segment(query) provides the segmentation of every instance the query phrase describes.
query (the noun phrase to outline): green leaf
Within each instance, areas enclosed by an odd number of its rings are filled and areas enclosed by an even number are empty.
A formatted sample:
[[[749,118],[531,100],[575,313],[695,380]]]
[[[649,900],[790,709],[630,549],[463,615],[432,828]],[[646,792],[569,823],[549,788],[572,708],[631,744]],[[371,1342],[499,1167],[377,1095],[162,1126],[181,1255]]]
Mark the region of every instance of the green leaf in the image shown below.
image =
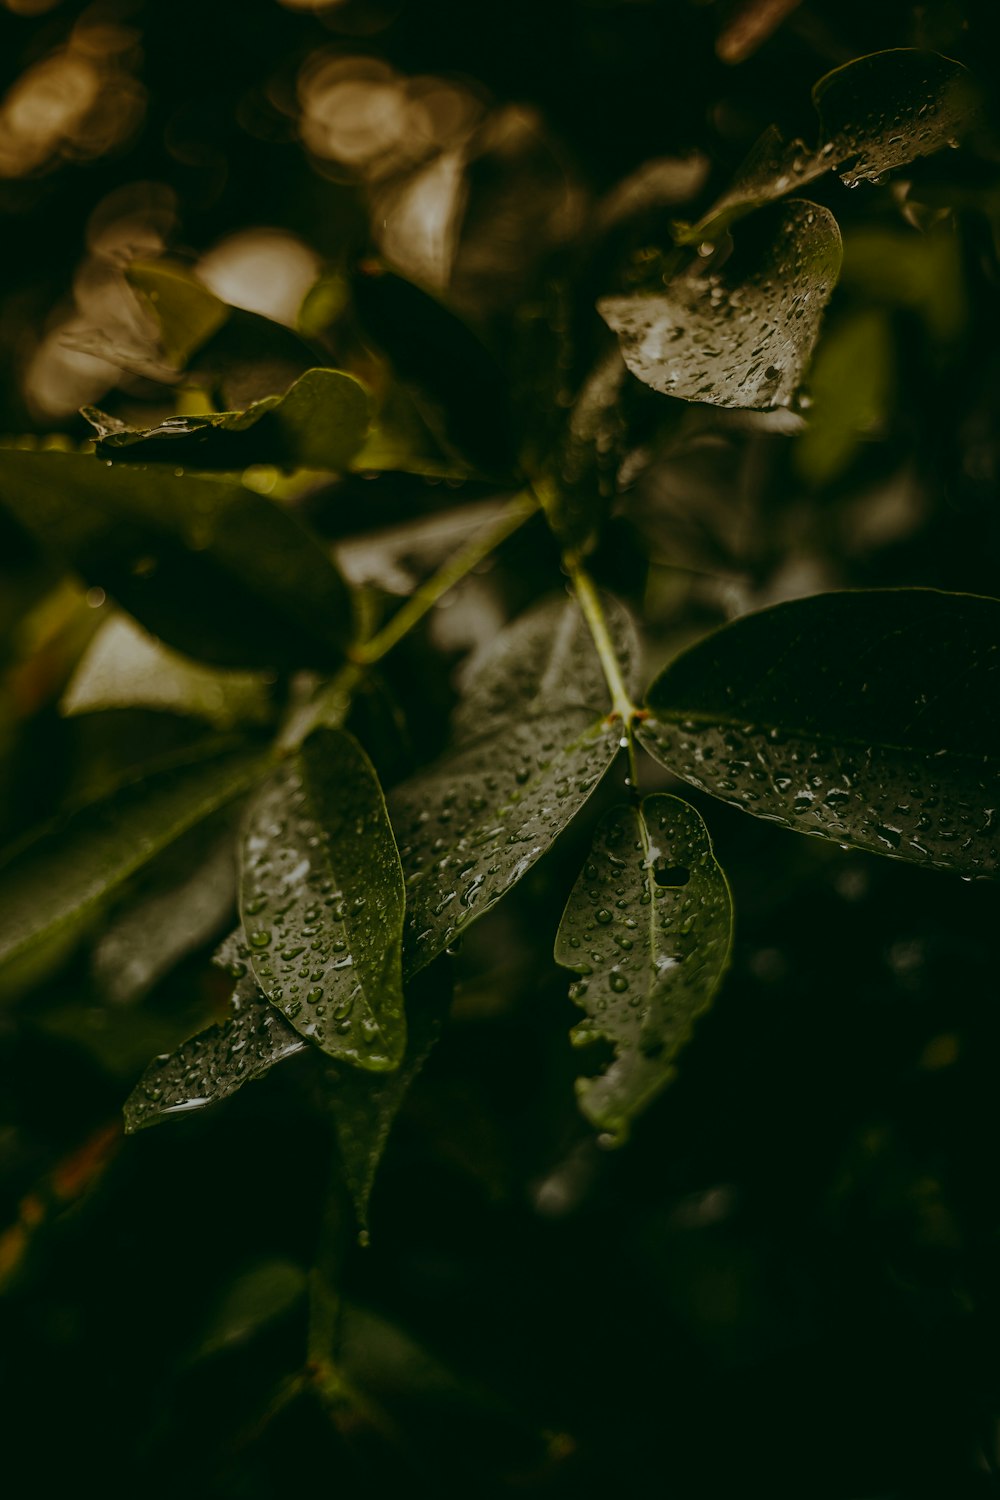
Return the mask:
[[[177,1051],[152,1061],[125,1105],[126,1130],[132,1132],[177,1114],[210,1106],[234,1094],[244,1083],[263,1076],[275,1065],[308,1049],[307,1044],[265,998],[239,954],[248,952],[238,929],[221,948],[217,961],[236,975],[243,970],[232,999],[232,1014],[225,1024],[211,1027],[184,1043]],[[420,977],[408,994],[408,1023],[406,1049],[400,1066],[391,1073],[376,1073],[340,1064],[325,1067],[323,1096],[333,1122],[343,1169],[361,1228],[366,1227],[368,1202],[377,1169],[393,1123],[405,1096],[439,1036],[452,998],[448,976],[435,969]]]
[[[769,127],[746,160],[729,189],[696,224],[675,226],[675,237],[681,245],[716,240],[736,218],[803,187],[829,170],[838,170],[845,185],[852,188],[862,181],[877,182],[883,174],[955,142],[974,116],[975,98],[971,76],[961,65],[935,53],[911,49],[892,49],[857,59],[823,76],[813,88],[812,98],[821,119],[817,147],[809,148],[800,139],[785,143],[776,127]]]
[[[912,589],[833,593],[784,603],[735,621],[676,658],[653,683],[646,698],[650,717],[638,726],[639,739],[655,758],[694,785],[756,815],[857,847],[970,875],[996,874],[1000,799],[1000,745],[996,709],[1000,684],[1000,602],[989,598]]]
[[[60,702],[60,711],[67,716],[121,708],[140,707],[201,718],[221,730],[267,722],[271,714],[267,681],[262,675],[209,668],[163,646],[123,613],[111,616],[88,645]]]
[[[232,1282],[213,1310],[198,1347],[195,1357],[202,1358],[246,1343],[258,1330],[290,1311],[307,1292],[307,1276],[300,1266],[286,1259],[274,1258],[261,1261],[240,1273]]]
[[[290,513],[236,481],[180,475],[157,468],[102,464],[87,455],[5,449],[0,450],[0,501],[40,543],[74,567],[88,584],[101,586],[152,632],[193,657],[229,666],[328,666],[339,661],[351,629],[351,600],[343,579],[317,540]]]
[[[608,691],[586,626],[574,601],[556,600],[539,605],[500,634],[483,662],[471,664],[468,690],[454,717],[453,747],[443,759],[390,793],[389,806],[407,882],[407,966],[413,972],[426,964],[518,882],[577,813],[610,766],[619,749],[621,724],[609,718]],[[626,611],[606,600],[613,636],[628,679],[637,649]]]
[[[232,913],[236,895],[234,810],[227,807],[177,840],[144,870],[135,888],[105,924],[92,954],[91,969],[99,990],[117,1007],[129,1006],[144,995],[186,955],[193,952],[216,936]]]
[[[368,1205],[376,1174],[393,1124],[404,1099],[440,1035],[451,1002],[451,986],[448,976],[432,969],[408,989],[407,998],[407,1045],[401,1064],[390,1074],[375,1074],[351,1067],[335,1066],[328,1069],[326,1099],[334,1124],[339,1154],[360,1227],[366,1230]]]
[[[765,409],[790,404],[802,382],[819,330],[821,316],[838,276],[841,260],[841,237],[835,219],[826,209],[803,200],[793,200],[762,215],[744,230],[732,258],[721,273],[696,267],[661,291],[608,297],[599,302],[598,311],[619,338],[625,363],[634,376],[662,394],[720,406]]]
[[[249,1081],[263,1076],[278,1062],[306,1050],[308,1046],[261,993],[253,976],[249,973],[238,981],[232,996],[230,1017],[224,1024],[212,1026],[185,1042],[176,1052],[159,1056],[150,1063],[124,1106],[125,1131],[131,1133],[175,1115],[198,1110],[229,1097]]]
[[[689,1038],[696,1018],[708,1008],[728,966],[732,933],[732,903],[725,875],[715,859],[709,835],[697,810],[674,796],[654,793],[637,806],[615,808],[601,821],[585,866],[570,895],[555,941],[555,961],[579,975],[569,995],[588,1015],[571,1033],[576,1046],[602,1040],[614,1046],[614,1058],[599,1076],[578,1079],[577,1092],[584,1115],[618,1144],[626,1140],[632,1122],[674,1077],[676,1057]]]
[[[242,745],[234,748],[231,741],[215,745],[211,751],[123,785],[101,800],[83,807],[20,848],[0,870],[0,965],[22,964],[36,947],[48,943],[96,912],[102,902],[129,877],[190,828],[245,791],[264,774],[268,764],[267,752]]]
[[[171,417],[150,428],[135,429],[93,408],[83,408],[83,414],[98,433],[97,452],[100,457],[117,458],[125,454],[128,462],[186,463],[203,470],[239,470],[253,464],[272,464],[288,469],[299,467],[342,472],[361,446],[370,422],[371,402],[365,387],[351,375],[334,369],[312,368],[300,376],[283,396],[268,395],[242,411]]]
[[[243,847],[240,906],[250,963],[262,990],[299,1032],[331,1056],[379,1072],[399,1066],[405,1045],[401,957],[404,908],[403,874],[376,773],[356,740],[338,729],[320,729],[269,779],[248,810]]]
[[[118,351],[113,347],[103,347],[100,332],[91,343],[93,351],[128,368],[145,366],[155,378],[167,378],[185,369],[222,398],[224,406],[235,409],[287,390],[297,378],[316,364],[316,350],[295,331],[265,316],[230,306],[216,297],[186,267],[163,260],[153,262],[133,261],[126,269],[126,278],[155,320],[158,337],[149,345]]]
[[[159,333],[160,352],[168,364],[179,370],[184,368],[188,361],[227,321],[232,309],[206,287],[189,271],[168,261],[133,261],[125,269],[125,278],[154,319]]]
[[[878,427],[888,406],[893,376],[893,341],[889,320],[881,309],[864,308],[853,312],[821,340],[810,378],[811,404],[808,425],[795,444],[796,471],[816,486],[830,482],[848,467],[865,435]]]

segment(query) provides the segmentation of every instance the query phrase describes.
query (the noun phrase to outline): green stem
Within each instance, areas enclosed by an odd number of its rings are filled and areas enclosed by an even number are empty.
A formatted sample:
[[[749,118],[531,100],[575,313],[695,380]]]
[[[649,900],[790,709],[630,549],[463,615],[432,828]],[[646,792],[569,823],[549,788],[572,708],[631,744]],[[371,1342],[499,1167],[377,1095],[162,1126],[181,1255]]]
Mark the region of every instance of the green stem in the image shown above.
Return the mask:
[[[380,660],[431,610],[438,600],[531,517],[539,509],[539,501],[531,490],[524,490],[511,499],[495,521],[474,536],[421,585],[381,630],[352,650],[351,658],[313,698],[293,711],[282,729],[277,746],[280,755],[293,753],[316,727],[339,725],[346,717],[353,694],[363,679],[366,669]]]
[[[563,561],[595,646],[612,700],[612,712],[620,717],[631,741],[631,722],[637,710],[622,676],[620,662],[609,632],[599,594],[590,576],[576,555],[567,554]]]
[[[276,745],[280,756],[295,752],[313,731],[322,725],[333,728],[343,722],[349,709],[352,696],[363,676],[363,669],[357,663],[349,662],[318,690],[314,697],[300,704],[291,712],[282,729]]]
[[[475,536],[415,591],[383,628],[367,641],[357,645],[352,654],[355,663],[366,666],[379,661],[430,611],[442,596],[486,558],[496,547],[529,519],[539,509],[539,502],[531,490],[523,490],[510,500],[494,523]]]

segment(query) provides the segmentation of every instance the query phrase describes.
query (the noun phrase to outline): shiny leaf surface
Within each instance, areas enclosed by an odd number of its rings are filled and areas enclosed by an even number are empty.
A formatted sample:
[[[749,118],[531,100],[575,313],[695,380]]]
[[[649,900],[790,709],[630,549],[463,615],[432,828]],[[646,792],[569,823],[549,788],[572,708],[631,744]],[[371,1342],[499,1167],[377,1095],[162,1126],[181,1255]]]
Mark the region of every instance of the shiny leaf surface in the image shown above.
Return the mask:
[[[846,186],[853,187],[862,181],[877,182],[885,173],[956,142],[974,114],[975,98],[970,75],[961,65],[935,53],[911,49],[892,49],[856,59],[828,73],[815,84],[811,97],[820,117],[819,143],[812,149],[799,140],[786,142],[774,125],[763,134],[727,191],[696,224],[678,226],[675,233],[679,243],[694,244],[719,237],[736,218],[802,187],[828,171],[837,170]]]
[[[519,881],[572,819],[605,774],[618,752],[622,726],[609,718],[608,692],[587,628],[574,602],[561,600],[540,604],[500,634],[484,661],[470,663],[466,694],[455,715],[453,749],[440,761],[393,791],[388,802],[407,879],[407,965],[414,971],[430,961]],[[612,629],[627,678],[633,669],[636,648],[631,623],[621,606],[610,607]]]
[[[640,740],[653,756],[692,784],[760,817],[875,852],[973,875],[995,875],[997,869],[1000,750],[996,706],[1000,684],[1000,602],[989,598],[912,589],[821,594],[742,617],[683,653],[653,682],[646,700],[651,716],[637,727]]]
[[[250,965],[264,993],[301,1034],[331,1056],[377,1072],[397,1067],[405,1045],[401,958],[404,903],[403,875],[377,776],[357,741],[339,730],[320,729],[272,776],[248,810],[243,843],[240,906]]]
[[[837,224],[828,210],[803,200],[794,200],[760,217],[744,232],[733,258],[720,273],[696,268],[661,291],[603,298],[597,308],[618,337],[626,364],[636,377],[663,394],[721,406],[766,409],[790,404],[802,382],[819,330],[821,316],[840,271],[841,243]]]
[[[261,994],[253,975],[247,974],[237,982],[231,1001],[231,1014],[224,1024],[213,1026],[186,1041],[176,1052],[155,1058],[144,1072],[124,1107],[125,1129],[131,1133],[175,1115],[201,1109],[229,1097],[249,1081],[263,1076],[278,1062],[306,1049],[307,1044]]]
[[[578,1080],[577,1091],[583,1114],[619,1144],[627,1138],[631,1123],[674,1077],[676,1056],[689,1038],[695,1019],[709,1006],[727,967],[732,937],[732,903],[724,873],[716,862],[707,830],[696,810],[676,797],[654,793],[637,806],[614,809],[599,825],[588,859],[569,898],[555,942],[555,959],[578,975],[569,995],[588,1015],[572,1032],[573,1043],[582,1046],[601,1039],[614,1047],[614,1058],[602,1073]]]

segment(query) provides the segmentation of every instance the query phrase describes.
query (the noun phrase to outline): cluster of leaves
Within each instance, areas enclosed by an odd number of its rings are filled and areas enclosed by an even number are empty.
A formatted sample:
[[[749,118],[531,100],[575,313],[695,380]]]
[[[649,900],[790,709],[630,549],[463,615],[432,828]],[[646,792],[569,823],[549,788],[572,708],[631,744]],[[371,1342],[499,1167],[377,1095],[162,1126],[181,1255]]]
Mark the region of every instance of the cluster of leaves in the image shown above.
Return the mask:
[[[447,960],[470,927],[524,879],[624,759],[626,793],[598,819],[553,942],[581,1018],[570,1035],[583,1054],[578,1105],[603,1145],[619,1144],[679,1071],[682,1049],[725,978],[733,939],[733,898],[699,809],[677,794],[681,782],[755,816],[850,847],[972,877],[997,876],[1000,755],[992,706],[1000,678],[1000,602],[921,588],[822,593],[761,609],[687,645],[643,686],[641,643],[627,608],[594,585],[613,502],[667,441],[689,405],[794,415],[841,262],[840,228],[829,207],[788,195],[833,170],[849,188],[953,143],[975,117],[971,86],[962,67],[930,52],[893,51],[862,58],[822,78],[813,91],[821,126],[815,147],[768,132],[729,187],[693,224],[679,223],[652,249],[637,237],[659,202],[656,176],[630,187],[546,273],[550,298],[493,348],[436,297],[369,257],[352,269],[349,299],[328,324],[295,331],[221,301],[179,263],[133,261],[126,278],[149,315],[149,340],[126,347],[96,329],[83,345],[125,369],[181,387],[189,409],[144,425],[86,407],[94,445],[10,439],[0,451],[0,504],[44,554],[96,592],[95,627],[62,697],[63,712],[114,733],[118,715],[153,709],[159,722],[137,752],[123,737],[103,775],[13,845],[0,868],[0,986],[17,993],[56,971],[86,938],[121,994],[148,985],[216,935],[234,903],[224,864],[235,847],[237,923],[215,955],[229,983],[223,1006],[184,1042],[149,1063],[123,1108],[129,1132],[218,1103],[292,1058],[305,1059],[361,1226],[392,1121],[443,1030],[451,1000]],[[522,524],[534,526],[570,581],[535,598],[464,666],[451,720],[425,758],[384,767],[366,734],[366,697],[386,658],[446,591]],[[468,545],[393,613],[372,588],[359,588],[307,518],[307,504],[332,477],[392,474],[466,484],[477,496],[509,491]],[[303,1288],[278,1276],[277,1304],[293,1303]],[[640,795],[641,772],[673,787]]]
[[[362,266],[354,305],[364,338],[388,353],[405,397],[440,455],[487,479],[508,474],[535,490],[561,543],[579,602],[543,601],[505,629],[469,675],[444,756],[383,796],[374,766],[344,725],[354,680],[381,652],[356,636],[349,589],[331,557],[291,512],[232,471],[269,464],[293,472],[377,467],[380,423],[369,388],[353,373],[322,367],[306,341],[261,317],[232,310],[177,266],[135,263],[128,274],[157,321],[144,361],[207,378],[210,390],[253,397],[246,409],[169,418],[141,431],[92,410],[97,456],[9,447],[0,455],[0,493],[20,524],[161,641],[201,663],[219,704],[241,689],[237,671],[318,674],[271,744],[246,734],[210,734],[137,768],[13,852],[4,872],[0,946],[7,967],[32,974],[93,923],[115,889],[191,829],[249,793],[239,838],[240,924],[219,955],[236,982],[229,1018],[152,1064],[125,1109],[129,1129],[215,1102],[310,1045],[327,1060],[331,1112],[360,1217],[392,1117],[440,1025],[442,987],[408,1031],[406,988],[542,857],[633,738],[673,774],[754,814],[841,842],[978,876],[997,873],[1000,760],[989,706],[1000,674],[1000,606],[993,600],[908,590],[818,596],[745,617],[679,656],[634,702],[636,644],[628,617],[596,594],[581,561],[600,533],[602,501],[591,462],[566,495],[555,463],[532,462],[502,377],[481,344],[440,304],[380,266]],[[830,166],[850,185],[944,144],[962,124],[963,70],[932,55],[898,52],[862,59],[817,84],[825,140],[811,155],[768,137],[737,182],[694,228],[681,226],[665,291],[633,290],[598,302],[629,370],[652,388],[687,400],[764,409],[796,397],[839,265],[839,232],[830,211],[798,200],[764,211],[722,275],[704,267],[705,238]],[[732,928],[731,898],[700,816],[688,803],[658,795],[608,814],[556,936],[556,960],[577,974],[570,994],[587,1014],[573,1041],[610,1043],[613,1061],[578,1085],[583,1112],[613,1142],[668,1081],[696,1016],[709,1004],[725,972]],[[594,387],[586,378],[559,445],[601,442],[621,385],[593,419]],[[191,673],[194,665],[160,651],[156,675]],[[397,443],[400,467],[422,468],[421,455]],[[116,707],[135,706],[126,682],[113,689]],[[197,713],[197,701],[181,686],[178,701]],[[693,266],[682,248],[701,241]]]

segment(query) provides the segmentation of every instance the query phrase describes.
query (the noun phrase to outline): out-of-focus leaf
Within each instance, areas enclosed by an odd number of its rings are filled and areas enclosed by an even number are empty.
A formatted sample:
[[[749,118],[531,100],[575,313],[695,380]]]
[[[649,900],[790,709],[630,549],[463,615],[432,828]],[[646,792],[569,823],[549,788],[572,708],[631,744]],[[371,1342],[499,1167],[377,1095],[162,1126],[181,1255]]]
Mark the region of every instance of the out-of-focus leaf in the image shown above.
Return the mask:
[[[916,311],[935,340],[949,343],[959,336],[968,319],[966,278],[961,240],[949,222],[919,234],[909,227],[858,227],[846,236],[841,283],[846,291],[859,293],[867,300]]]
[[[167,363],[180,371],[194,354],[227,322],[232,309],[206,287],[189,270],[167,261],[134,261],[125,270],[126,279],[155,320],[159,336],[160,352]]]
[[[290,1311],[305,1294],[308,1279],[303,1269],[291,1261],[275,1258],[257,1263],[236,1276],[214,1309],[206,1326],[195,1356],[203,1358],[245,1343],[260,1329]]]
[[[267,722],[270,715],[268,684],[261,675],[208,668],[167,648],[146,633],[125,614],[112,615],[89,644],[60,702],[60,712],[69,716],[103,710],[134,707],[155,709],[204,719],[221,730]]]
[[[890,327],[882,310],[860,310],[838,325],[829,336],[821,340],[810,376],[811,403],[807,427],[796,444],[795,454],[797,471],[816,485],[833,479],[847,467],[864,435],[876,427],[885,410],[893,374],[893,353]]]
[[[996,708],[1000,683],[1000,602],[987,598],[912,589],[823,594],[782,604],[736,620],[681,655],[653,682],[646,699],[651,716],[637,726],[640,740],[653,756],[692,784],[753,814],[849,845],[970,875],[996,874],[999,839],[1000,745]]]
[[[269,757],[260,748],[223,742],[211,752],[125,784],[102,800],[83,807],[20,848],[0,869],[0,966],[21,964],[36,947],[49,942],[91,915],[116,888],[183,833],[246,790],[265,773]]]
[[[401,958],[404,905],[403,873],[378,780],[367,756],[352,737],[337,729],[320,729],[268,781],[249,808],[243,845],[240,904],[250,961],[263,992],[302,1035],[332,1056],[364,1069],[383,1071],[399,1065],[405,1045]]]
[[[86,455],[0,449],[0,501],[41,544],[71,564],[89,584],[101,586],[149,629],[189,655],[225,666],[327,666],[340,660],[351,626],[351,602],[345,583],[318,541],[289,512],[236,481],[191,476],[136,466],[103,464]]]
[[[791,403],[802,381],[819,331],[821,315],[838,276],[842,247],[836,222],[828,210],[803,200],[793,200],[762,215],[743,231],[736,252],[721,272],[695,269],[671,282],[664,291],[608,297],[599,301],[598,311],[618,336],[625,363],[636,377],[659,392],[686,400],[730,407],[767,409]]]
[[[133,261],[126,269],[126,278],[156,321],[158,337],[147,351],[122,351],[126,369],[135,365],[137,353],[155,377],[157,362],[176,372],[186,370],[217,393],[228,408],[243,408],[266,397],[284,393],[304,373],[316,364],[316,351],[294,330],[259,314],[229,306],[209,292],[189,269],[168,261]],[[115,350],[106,350],[103,356],[115,360]]]
[[[154,862],[145,874],[140,888],[106,925],[94,949],[91,968],[100,990],[116,1005],[131,1003],[144,995],[182,958],[215,937],[231,912],[236,899],[235,843],[232,812],[228,810],[187,833]]]
[[[427,963],[508,891],[551,844],[594,790],[617,754],[622,726],[609,718],[608,692],[587,628],[574,601],[549,601],[527,613],[500,634],[483,662],[471,664],[466,695],[455,714],[453,747],[443,759],[390,793],[389,806],[407,882],[406,961],[413,971]],[[620,607],[611,608],[611,626],[627,678],[633,670],[636,648],[631,622]]]
[[[264,1076],[278,1062],[307,1049],[307,1044],[261,993],[251,973],[240,979],[233,992],[231,1017],[223,1024],[213,1026],[186,1041],[176,1052],[153,1059],[124,1105],[125,1130],[131,1133],[175,1115],[201,1109],[229,1097],[250,1080]]]
[[[340,1065],[327,1069],[326,1099],[334,1124],[341,1161],[360,1227],[366,1229],[369,1200],[379,1164],[394,1121],[406,1095],[441,1033],[451,1001],[451,985],[448,975],[436,969],[421,976],[407,988],[407,1040],[405,1053],[397,1070],[383,1076]]]
[[[333,369],[313,368],[301,375],[283,396],[269,395],[242,411],[171,417],[150,428],[135,429],[93,408],[83,408],[83,414],[98,433],[97,452],[100,457],[123,458],[129,462],[156,462],[189,464],[199,469],[236,471],[253,464],[272,464],[280,467],[343,471],[362,444],[370,421],[370,398],[364,387],[351,375]]]
[[[673,796],[654,794],[637,806],[614,809],[599,825],[587,862],[570,895],[556,938],[555,960],[578,975],[569,995],[588,1015],[571,1033],[577,1046],[603,1039],[614,1047],[614,1058],[600,1075],[579,1079],[576,1090],[584,1115],[620,1145],[627,1137],[632,1122],[674,1077],[676,1057],[690,1036],[694,1021],[709,1006],[727,967],[732,937],[732,903],[724,873],[716,862],[707,830],[695,808]]]
[[[684,245],[717,239],[735,219],[804,186],[828,170],[836,170],[849,188],[864,180],[877,181],[885,173],[954,142],[970,122],[976,105],[971,76],[961,65],[935,53],[913,49],[891,49],[854,60],[823,76],[814,87],[811,96],[821,119],[818,146],[809,148],[800,140],[785,142],[774,125],[763,134],[727,191],[696,224],[675,226],[675,238]]]
[[[537,287],[541,265],[551,264],[553,255],[587,228],[586,196],[569,157],[536,110],[510,103],[491,112],[468,148],[460,226],[447,286],[457,309],[478,319],[497,319],[519,310]]]
[[[444,453],[462,460],[486,476],[503,479],[515,472],[516,458],[508,394],[501,372],[488,352],[463,322],[432,296],[375,263],[366,261],[354,283],[354,302],[365,333],[388,358]]]
[[[597,233],[606,235],[653,211],[681,204],[693,198],[703,188],[709,169],[709,159],[699,151],[684,157],[655,158],[643,163],[621,181],[596,204],[594,217]]]

